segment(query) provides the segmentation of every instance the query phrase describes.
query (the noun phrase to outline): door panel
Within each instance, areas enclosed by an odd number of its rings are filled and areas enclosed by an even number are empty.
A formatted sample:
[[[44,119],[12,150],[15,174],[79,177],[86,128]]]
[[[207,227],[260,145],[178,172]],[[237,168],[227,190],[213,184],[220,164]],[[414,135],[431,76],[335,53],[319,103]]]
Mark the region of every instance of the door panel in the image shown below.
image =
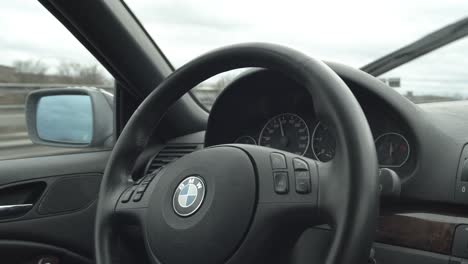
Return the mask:
[[[0,206],[13,203],[24,204],[31,203],[32,207],[19,216],[6,216],[0,219],[0,259],[13,261],[7,263],[27,263],[33,258],[38,258],[44,255],[56,257],[63,263],[79,261],[75,263],[84,263],[93,257],[93,240],[94,220],[99,183],[109,156],[109,151],[95,152],[0,161]],[[82,256],[74,259],[74,253]],[[24,252],[18,255],[13,252]]]
[[[0,186],[7,184],[29,180],[35,180],[47,177],[62,175],[68,175],[88,173],[103,173],[110,151],[99,151],[97,152],[93,152],[65,155],[47,156],[32,158],[0,161]]]

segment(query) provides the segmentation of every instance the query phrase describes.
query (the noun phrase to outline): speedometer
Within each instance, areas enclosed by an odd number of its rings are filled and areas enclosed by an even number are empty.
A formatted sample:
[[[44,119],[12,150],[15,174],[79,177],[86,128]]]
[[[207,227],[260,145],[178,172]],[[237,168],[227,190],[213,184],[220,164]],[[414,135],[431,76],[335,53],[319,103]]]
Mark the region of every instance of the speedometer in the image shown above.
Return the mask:
[[[286,151],[300,155],[304,155],[309,147],[310,139],[309,128],[303,119],[295,114],[285,113],[273,117],[266,123],[262,130],[258,141],[259,145],[273,148]]]

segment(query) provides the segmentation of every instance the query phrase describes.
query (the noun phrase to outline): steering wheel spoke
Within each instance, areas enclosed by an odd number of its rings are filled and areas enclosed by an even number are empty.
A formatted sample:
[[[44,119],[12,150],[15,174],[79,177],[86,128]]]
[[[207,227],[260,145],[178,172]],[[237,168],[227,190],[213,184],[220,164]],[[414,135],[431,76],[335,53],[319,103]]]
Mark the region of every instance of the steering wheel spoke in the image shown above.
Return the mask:
[[[352,177],[347,170],[342,168],[339,161],[335,160],[328,162],[317,162],[317,170],[320,176],[319,179],[319,190],[320,188],[318,210],[322,220],[327,224],[336,225],[339,218],[343,216],[344,209],[348,206],[348,190],[346,187]]]
[[[122,193],[119,197],[115,207],[115,213],[117,217],[119,222],[127,223],[142,224],[144,223],[144,218],[146,214],[146,211],[149,205],[149,194],[153,192],[159,179],[164,172],[164,167],[163,169],[159,169],[145,176],[133,184],[130,185],[122,191]]]
[[[288,263],[290,255],[288,249],[295,243],[302,232],[306,229],[322,223],[318,213],[319,179],[316,161],[302,156],[279,150],[257,146],[235,144],[227,146],[243,150],[249,156],[256,171],[257,191],[256,209],[254,213],[251,226],[242,245],[230,261],[230,263]]]

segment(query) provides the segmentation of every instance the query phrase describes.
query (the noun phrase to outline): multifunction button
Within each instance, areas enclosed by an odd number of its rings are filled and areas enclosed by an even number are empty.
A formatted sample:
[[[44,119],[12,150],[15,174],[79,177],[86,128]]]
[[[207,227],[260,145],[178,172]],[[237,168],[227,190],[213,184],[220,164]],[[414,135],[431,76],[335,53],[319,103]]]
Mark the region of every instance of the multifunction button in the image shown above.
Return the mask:
[[[287,167],[286,162],[286,158],[284,154],[278,153],[274,152],[276,153],[271,153],[270,157],[271,161],[272,167],[274,170],[279,169],[286,169]]]
[[[293,161],[294,170],[297,171],[307,171],[309,170],[308,166],[306,162],[298,158],[294,158]]]
[[[289,190],[289,184],[288,173],[286,172],[273,172],[274,184],[274,188],[276,193],[281,194],[286,194]]]
[[[311,192],[311,181],[310,177],[309,168],[306,162],[305,161],[298,158],[294,158],[293,161],[294,170],[295,182],[296,192],[300,194],[306,194]]]

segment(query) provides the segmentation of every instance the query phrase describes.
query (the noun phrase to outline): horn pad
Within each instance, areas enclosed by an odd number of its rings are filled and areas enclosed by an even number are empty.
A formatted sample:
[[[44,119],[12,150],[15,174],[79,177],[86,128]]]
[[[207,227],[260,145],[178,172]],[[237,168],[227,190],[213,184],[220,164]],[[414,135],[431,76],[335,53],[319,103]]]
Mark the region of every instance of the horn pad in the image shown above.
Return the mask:
[[[147,245],[152,253],[160,262],[168,264],[189,263],[214,264],[224,263],[235,251],[242,241],[249,228],[254,212],[256,200],[256,176],[254,167],[250,158],[245,152],[235,147],[224,146],[204,149],[185,156],[167,166],[156,187],[151,195],[145,230]]]

